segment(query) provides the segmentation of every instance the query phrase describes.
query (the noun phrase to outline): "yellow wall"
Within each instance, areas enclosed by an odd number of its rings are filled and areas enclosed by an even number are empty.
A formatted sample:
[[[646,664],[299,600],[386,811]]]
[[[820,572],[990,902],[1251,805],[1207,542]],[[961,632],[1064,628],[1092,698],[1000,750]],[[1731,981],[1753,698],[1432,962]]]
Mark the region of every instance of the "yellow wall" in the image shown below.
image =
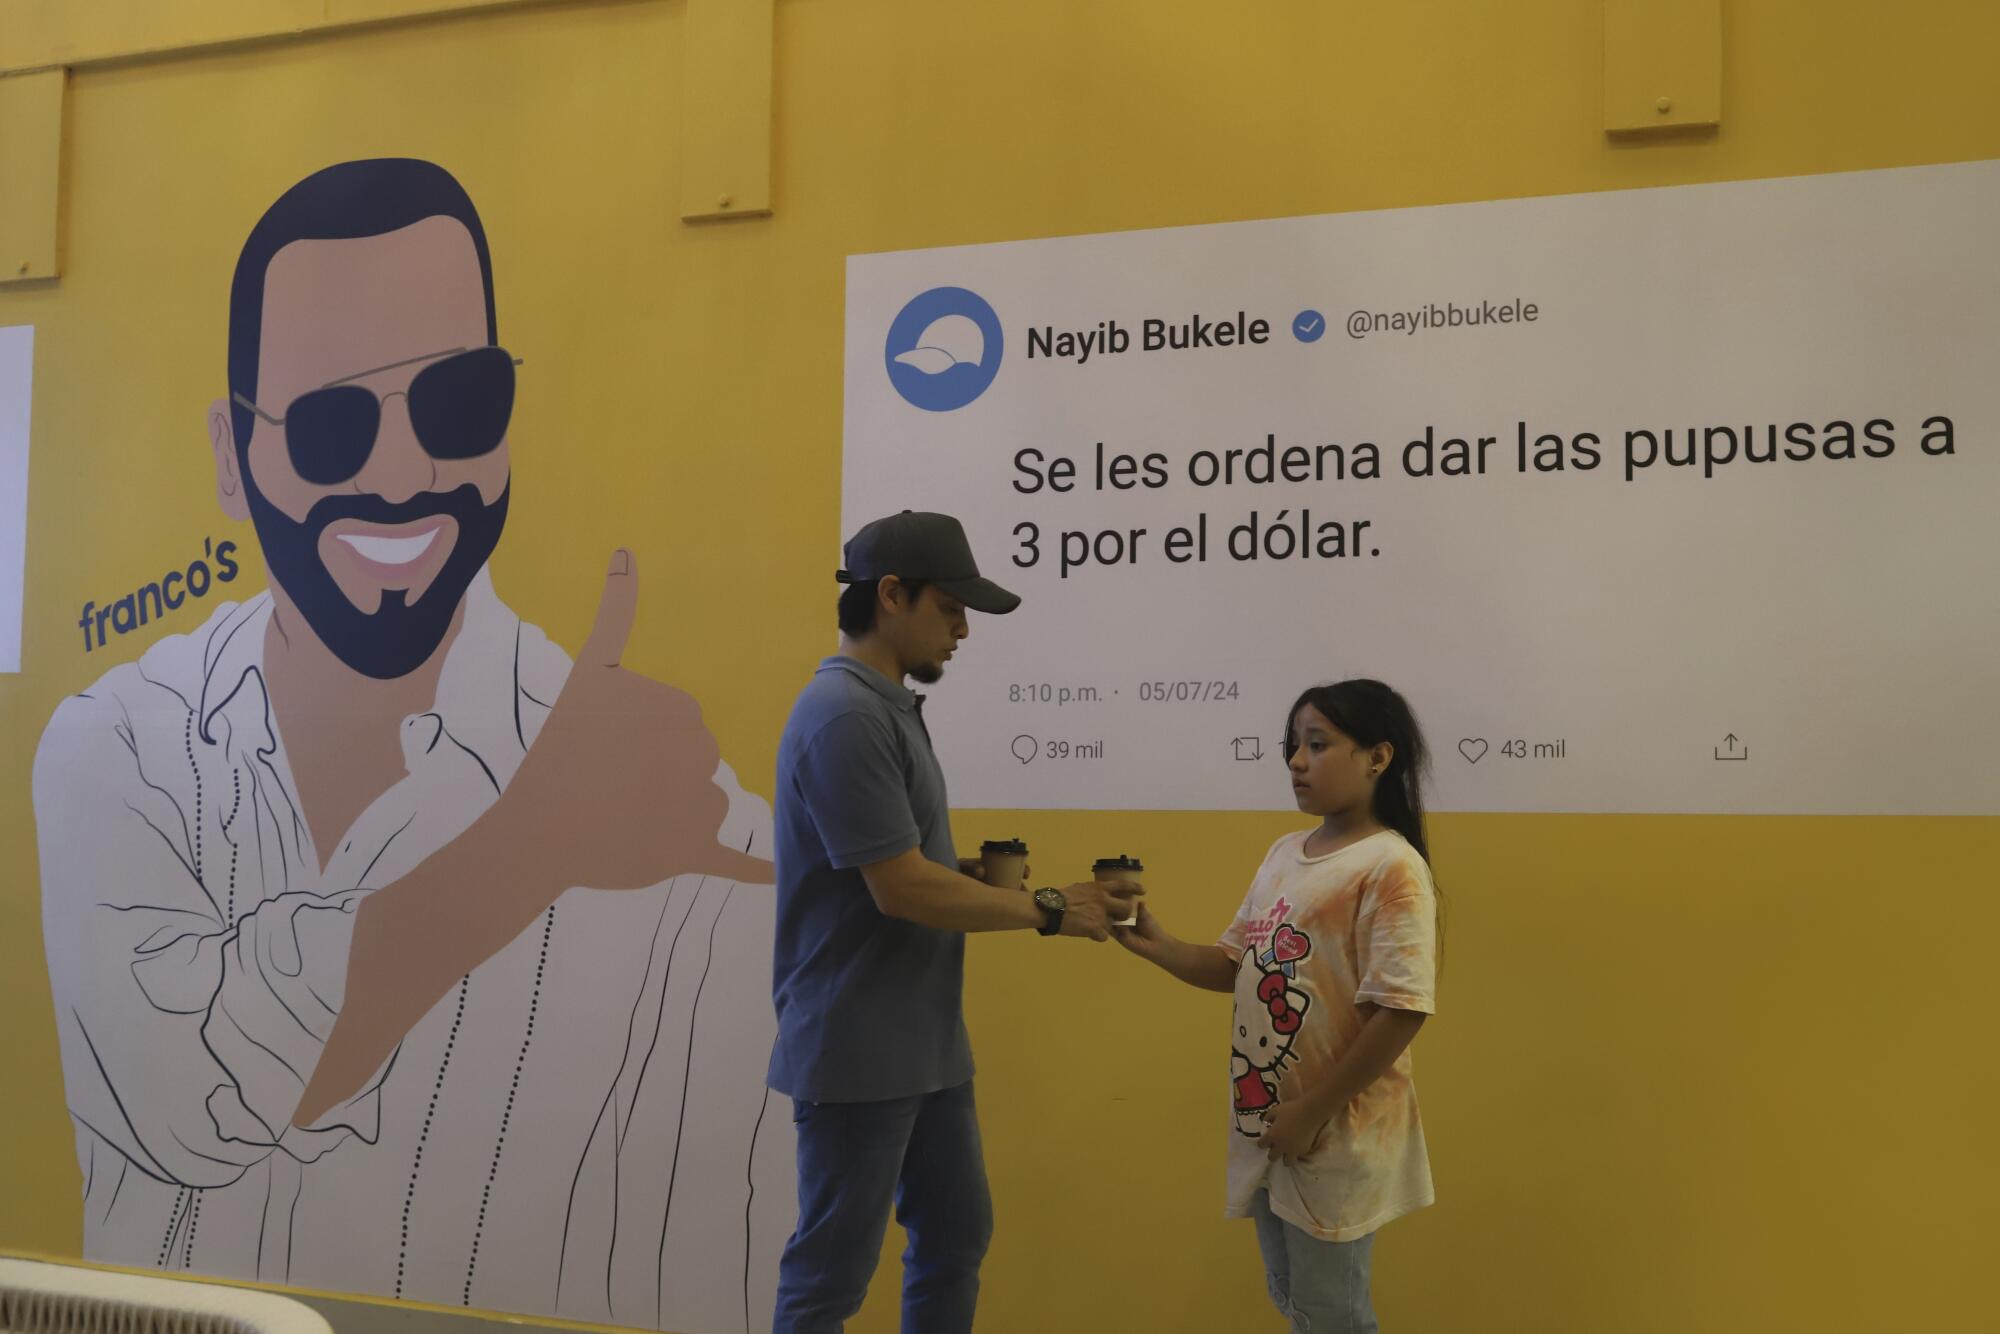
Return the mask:
[[[629,662],[694,690],[748,786],[765,792],[788,699],[829,640],[839,461],[843,257],[854,252],[1282,215],[2000,157],[2000,8],[1980,0],[1729,0],[1721,133],[1656,145],[1614,146],[1603,137],[1597,0],[1322,3],[782,0],[778,12],[773,219],[692,228],[679,221],[681,5],[656,0],[530,8],[78,73],[70,89],[65,278],[0,291],[0,323],[38,326],[25,674],[0,683],[0,1250],[75,1254],[80,1206],[42,954],[28,775],[33,746],[57,699],[141,648],[151,630],[84,657],[74,618],[193,558],[205,535],[246,540],[214,507],[202,413],[221,387],[227,275],[248,223],[307,170],[343,158],[415,154],[448,164],[477,199],[493,236],[504,337],[529,359],[515,432],[515,506],[495,574],[509,601],[563,644],[581,642],[609,545],[636,546],[650,577]],[[1991,1059],[2000,820],[1452,817],[1434,822],[1440,875],[1455,902],[1442,1015],[1421,1037],[1417,1063],[1442,1203],[1384,1233],[1376,1266],[1384,1321],[1399,1331],[1864,1331],[1984,1328],[1999,1085]],[[1220,1221],[1221,1001],[1177,990],[1123,955],[1009,939],[974,943],[970,1000],[999,1219],[981,1327],[1002,1331],[1272,1328],[1249,1232]],[[1221,925],[1280,817],[960,813],[960,837],[1022,833],[1051,870],[1109,846],[1144,851],[1161,915],[1191,934]],[[893,1269],[885,1269],[859,1330],[893,1329]]]

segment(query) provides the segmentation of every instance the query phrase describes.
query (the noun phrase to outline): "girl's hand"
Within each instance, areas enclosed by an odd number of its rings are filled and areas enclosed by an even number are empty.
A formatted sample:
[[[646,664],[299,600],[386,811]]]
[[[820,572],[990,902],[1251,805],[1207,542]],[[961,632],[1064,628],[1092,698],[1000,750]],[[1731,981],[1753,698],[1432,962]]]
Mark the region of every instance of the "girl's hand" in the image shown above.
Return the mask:
[[[1127,950],[1149,960],[1156,960],[1163,947],[1173,939],[1148,909],[1142,899],[1137,906],[1137,920],[1135,926],[1113,927],[1113,935]]]
[[[1274,1162],[1280,1158],[1291,1160],[1306,1156],[1316,1149],[1328,1123],[1304,1098],[1281,1102],[1266,1118],[1266,1127],[1259,1141]]]

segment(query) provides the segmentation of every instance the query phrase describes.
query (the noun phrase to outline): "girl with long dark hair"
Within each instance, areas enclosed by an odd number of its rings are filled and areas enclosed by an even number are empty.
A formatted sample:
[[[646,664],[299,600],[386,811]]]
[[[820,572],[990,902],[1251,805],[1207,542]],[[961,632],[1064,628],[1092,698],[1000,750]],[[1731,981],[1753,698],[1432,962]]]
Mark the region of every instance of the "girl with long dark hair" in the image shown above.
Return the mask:
[[[1378,1328],[1368,1292],[1373,1235],[1384,1224],[1434,1201],[1408,1048],[1435,1004],[1440,902],[1431,876],[1422,794],[1429,753],[1409,705],[1380,681],[1356,679],[1307,689],[1287,715],[1284,750],[1296,805],[1318,824],[1286,835],[1270,848],[1233,922],[1214,946],[1176,939],[1142,903],[1135,924],[1117,933],[1124,946],[1192,986],[1234,994],[1227,1213],[1255,1220],[1271,1298],[1295,1330],[1371,1334]]]

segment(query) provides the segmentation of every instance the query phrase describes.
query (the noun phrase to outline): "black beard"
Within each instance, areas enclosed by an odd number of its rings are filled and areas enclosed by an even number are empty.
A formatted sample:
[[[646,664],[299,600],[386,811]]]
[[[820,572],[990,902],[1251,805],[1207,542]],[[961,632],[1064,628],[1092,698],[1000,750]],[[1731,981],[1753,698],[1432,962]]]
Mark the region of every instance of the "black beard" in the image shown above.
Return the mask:
[[[942,665],[927,665],[912,669],[909,673],[910,677],[921,685],[933,685],[939,682],[944,674],[944,669]]]
[[[449,492],[423,492],[402,503],[392,503],[374,495],[333,495],[316,502],[303,521],[295,521],[267,501],[243,460],[243,472],[251,515],[273,583],[280,585],[318,638],[348,667],[374,679],[402,678],[428,661],[443,641],[466,591],[495,548],[505,524],[512,482],[490,506],[484,503],[476,486],[468,484]],[[342,592],[318,555],[318,542],[327,525],[344,518],[391,525],[406,523],[445,514],[457,521],[456,542],[446,562],[415,604],[409,604],[407,590],[385,590],[376,612],[362,612]]]

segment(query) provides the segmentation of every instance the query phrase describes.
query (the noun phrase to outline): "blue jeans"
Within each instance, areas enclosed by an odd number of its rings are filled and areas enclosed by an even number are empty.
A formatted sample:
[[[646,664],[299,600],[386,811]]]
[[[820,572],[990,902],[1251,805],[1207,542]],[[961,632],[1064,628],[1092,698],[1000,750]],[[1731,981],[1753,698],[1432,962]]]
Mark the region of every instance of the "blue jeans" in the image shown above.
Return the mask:
[[[881,1252],[893,1200],[896,1220],[908,1231],[902,1303],[902,1334],[963,1334],[972,1330],[979,1285],[979,1269],[992,1235],[993,1218],[971,1083],[920,1097],[868,1103],[796,1103],[799,1221],[781,1261],[773,1334],[834,1334],[860,1309]]]
[[[1277,1217],[1270,1209],[1268,1191],[1259,1190],[1253,1200],[1252,1213],[1267,1273],[1267,1284],[1272,1301],[1296,1334],[1376,1334],[1378,1327],[1368,1292],[1373,1234],[1350,1242],[1328,1242]]]

